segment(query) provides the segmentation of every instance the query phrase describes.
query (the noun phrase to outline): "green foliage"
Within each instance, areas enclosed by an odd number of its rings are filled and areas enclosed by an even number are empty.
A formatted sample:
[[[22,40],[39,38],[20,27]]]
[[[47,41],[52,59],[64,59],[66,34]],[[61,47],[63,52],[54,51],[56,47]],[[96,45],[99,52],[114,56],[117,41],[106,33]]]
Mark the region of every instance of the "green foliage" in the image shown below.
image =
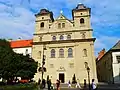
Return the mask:
[[[7,90],[37,90],[37,85],[32,83],[33,84],[23,84],[13,85],[9,86],[11,85],[1,86],[0,89]]]
[[[76,77],[74,73],[72,80],[72,84],[74,84],[78,81],[76,81]]]
[[[24,56],[21,54],[14,53],[11,47],[10,46],[9,42],[8,42],[5,40],[0,39],[0,77],[1,77],[8,80],[13,80],[14,77],[19,77],[26,78],[30,79],[33,78],[34,75],[37,71],[37,62],[35,62],[32,58],[31,59],[28,55]]]

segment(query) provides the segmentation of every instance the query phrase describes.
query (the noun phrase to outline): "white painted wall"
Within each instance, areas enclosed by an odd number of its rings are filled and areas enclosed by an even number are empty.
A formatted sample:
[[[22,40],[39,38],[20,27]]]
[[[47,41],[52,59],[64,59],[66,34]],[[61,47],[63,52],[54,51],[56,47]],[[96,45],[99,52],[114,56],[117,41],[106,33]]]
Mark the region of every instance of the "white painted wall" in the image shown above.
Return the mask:
[[[113,72],[114,82],[116,83],[120,83],[120,79],[119,75],[120,71],[120,63],[117,62],[116,56],[120,55],[120,52],[112,52],[113,62],[113,66],[112,64],[113,68]]]
[[[28,54],[29,54],[31,58],[32,48],[33,47],[25,47],[23,48],[13,48],[13,51],[20,54],[26,55],[26,51],[27,49],[28,51],[27,55]]]

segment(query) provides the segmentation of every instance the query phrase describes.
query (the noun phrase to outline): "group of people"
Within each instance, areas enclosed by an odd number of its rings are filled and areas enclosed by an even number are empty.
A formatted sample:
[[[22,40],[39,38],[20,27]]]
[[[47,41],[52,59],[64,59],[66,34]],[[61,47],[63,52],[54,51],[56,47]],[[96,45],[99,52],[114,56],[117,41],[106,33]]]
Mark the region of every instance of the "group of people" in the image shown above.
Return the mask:
[[[48,90],[53,90],[54,88],[53,84],[51,83],[51,79],[48,79],[47,82]],[[91,90],[97,90],[97,86],[94,79],[92,79],[91,88],[90,86]],[[60,80],[57,79],[56,82],[56,90],[60,90]],[[75,84],[76,89],[77,88],[81,88],[79,81],[78,79],[76,83]],[[45,80],[44,78],[42,82],[42,86],[44,89],[46,84]],[[71,83],[69,79],[68,84],[68,88],[71,88]],[[87,88],[86,80],[84,80],[84,88]],[[41,82],[41,80],[39,78],[38,84],[40,84]]]
[[[97,86],[94,79],[92,79],[91,88],[90,86],[91,90],[97,90]],[[81,88],[79,81],[78,81],[74,84],[76,84],[75,87],[77,88]],[[68,83],[68,88],[71,88],[71,84],[70,79]],[[84,88],[87,88],[86,80],[84,80]]]

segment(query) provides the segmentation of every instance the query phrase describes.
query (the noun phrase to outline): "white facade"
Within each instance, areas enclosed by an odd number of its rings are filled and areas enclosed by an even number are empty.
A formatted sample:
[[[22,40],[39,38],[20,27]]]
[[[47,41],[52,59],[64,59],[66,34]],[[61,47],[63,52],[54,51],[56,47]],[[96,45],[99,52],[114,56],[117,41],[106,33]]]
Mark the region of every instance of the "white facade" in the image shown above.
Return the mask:
[[[112,52],[113,64],[112,63],[113,68],[113,72],[114,82],[116,83],[120,83],[120,63],[118,61],[117,56],[120,56],[120,52]]]
[[[29,54],[31,58],[32,48],[33,47],[24,47],[22,48],[13,48],[13,51],[17,53],[25,55]]]

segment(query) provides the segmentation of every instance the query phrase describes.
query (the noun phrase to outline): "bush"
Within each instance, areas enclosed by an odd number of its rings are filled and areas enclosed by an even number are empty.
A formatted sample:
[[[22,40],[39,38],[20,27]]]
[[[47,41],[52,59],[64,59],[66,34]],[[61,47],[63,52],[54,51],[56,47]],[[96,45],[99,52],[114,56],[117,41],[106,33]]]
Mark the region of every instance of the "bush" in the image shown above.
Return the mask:
[[[37,85],[33,83],[27,84],[28,83],[24,84],[11,85],[2,86],[0,89],[7,90],[35,90],[37,87]]]

